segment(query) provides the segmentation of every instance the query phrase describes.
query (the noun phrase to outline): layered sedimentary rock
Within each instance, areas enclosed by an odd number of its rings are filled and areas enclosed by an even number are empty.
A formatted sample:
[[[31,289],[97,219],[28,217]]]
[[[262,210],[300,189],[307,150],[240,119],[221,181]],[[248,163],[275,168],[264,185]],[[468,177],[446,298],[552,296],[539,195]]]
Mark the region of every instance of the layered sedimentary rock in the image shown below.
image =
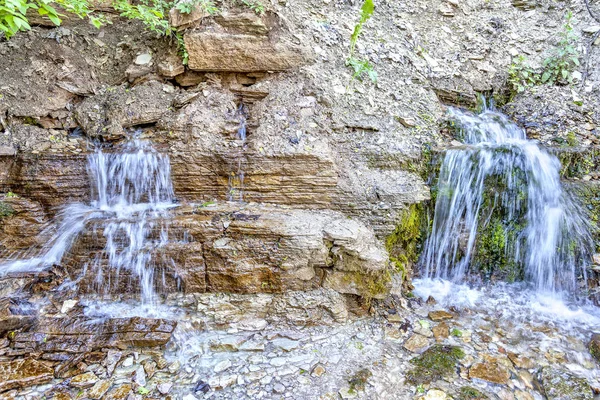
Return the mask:
[[[156,240],[161,234],[162,218],[168,225],[168,242],[152,251],[152,264],[155,278],[154,285],[159,293],[170,293],[179,290],[189,293],[216,292],[243,293],[279,293],[289,291],[313,290],[321,287],[330,288],[340,293],[371,297],[385,296],[389,282],[387,254],[370,229],[337,213],[312,211],[253,205],[241,206],[233,202],[196,207],[181,207],[173,210],[167,215],[154,216],[145,223],[158,228],[148,234],[147,241]],[[86,274],[80,285],[84,291],[105,294],[122,294],[137,295],[139,291],[139,273],[132,269],[111,269],[103,252],[106,244],[104,236],[98,235],[110,220],[89,220],[83,233],[75,242],[64,262],[73,279]],[[101,260],[95,265],[90,260]]]

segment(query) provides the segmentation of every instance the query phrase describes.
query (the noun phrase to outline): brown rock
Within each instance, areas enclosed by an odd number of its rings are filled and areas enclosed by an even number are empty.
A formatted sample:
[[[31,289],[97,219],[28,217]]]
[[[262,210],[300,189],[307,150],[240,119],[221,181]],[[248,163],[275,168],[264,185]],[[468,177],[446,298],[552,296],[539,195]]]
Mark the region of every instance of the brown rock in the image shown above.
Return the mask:
[[[305,50],[297,46],[279,42],[274,42],[266,37],[260,37],[244,34],[232,34],[216,32],[201,32],[193,31],[185,34],[184,38],[189,57],[188,67],[193,70],[200,71],[221,71],[242,72],[265,71],[281,71],[290,69],[308,62],[308,57],[304,54]]]
[[[262,18],[255,13],[251,12],[245,12],[247,13],[231,14],[223,14],[215,16],[215,22],[229,31],[234,31],[237,33],[242,33],[256,35],[266,35],[270,30],[266,25]]]
[[[81,388],[85,388],[93,386],[98,382],[98,378],[94,373],[90,372],[86,372],[86,373],[75,376],[71,379],[69,384],[74,387]]]
[[[469,370],[469,379],[479,379],[494,383],[501,384],[506,384],[510,377],[510,372],[503,366],[497,363],[484,362],[486,363],[478,363],[473,365]]]
[[[54,374],[52,368],[44,363],[30,358],[25,359],[20,359],[8,362],[0,362],[0,393],[11,389],[27,387],[42,384],[48,382],[53,379]]]
[[[507,355],[510,360],[515,366],[515,367],[525,369],[531,369],[536,367],[536,364],[530,358],[517,354],[509,352],[508,351]]]
[[[424,350],[429,346],[429,341],[425,336],[418,334],[414,334],[404,343],[403,347],[409,351],[416,353],[420,353]]]
[[[433,311],[429,312],[428,316],[431,320],[436,321],[440,321],[445,320],[452,319],[454,316],[448,312],[443,310],[436,310],[438,311]]]
[[[110,390],[106,395],[107,400],[108,399],[115,400],[123,400],[127,398],[132,391],[132,385],[130,384],[124,384]]]
[[[93,387],[89,389],[87,393],[87,397],[93,400],[99,400],[103,398],[103,397],[113,384],[108,380],[99,380],[99,381],[95,383]]]
[[[10,331],[22,329],[31,326],[35,321],[37,317],[32,305],[27,302],[21,302],[13,299],[5,298],[0,298],[0,334]]]
[[[183,87],[187,87],[194,86],[206,81],[206,77],[204,73],[200,73],[195,71],[187,71],[182,74],[176,76],[175,79],[178,84]]]
[[[432,328],[433,334],[436,340],[436,341],[440,342],[449,337],[449,329],[448,325],[444,322],[441,322]]]
[[[179,56],[173,54],[162,60],[158,65],[158,70],[161,75],[169,78],[173,78],[185,72],[185,68],[181,59]]]

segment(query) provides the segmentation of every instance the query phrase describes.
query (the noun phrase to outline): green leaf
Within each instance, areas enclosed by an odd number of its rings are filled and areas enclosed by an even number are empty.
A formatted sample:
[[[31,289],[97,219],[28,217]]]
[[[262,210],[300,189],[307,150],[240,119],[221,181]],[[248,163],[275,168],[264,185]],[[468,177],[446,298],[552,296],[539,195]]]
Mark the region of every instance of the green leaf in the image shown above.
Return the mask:
[[[551,77],[551,73],[547,71],[545,72],[544,72],[541,79],[542,83],[546,83],[549,79]]]

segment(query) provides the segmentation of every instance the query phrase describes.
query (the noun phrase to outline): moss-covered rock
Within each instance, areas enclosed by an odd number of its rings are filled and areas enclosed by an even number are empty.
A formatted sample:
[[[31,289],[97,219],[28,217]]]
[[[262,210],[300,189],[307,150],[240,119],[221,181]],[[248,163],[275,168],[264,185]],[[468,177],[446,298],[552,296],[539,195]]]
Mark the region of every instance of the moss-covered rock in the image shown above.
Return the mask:
[[[600,364],[600,334],[594,334],[591,339],[588,345],[588,346],[590,353],[599,364]]]
[[[411,204],[402,214],[400,221],[392,234],[387,237],[386,242],[386,248],[390,256],[390,260],[396,272],[402,274],[402,278],[405,279],[409,276],[413,266],[417,262],[420,252],[422,243],[426,235],[426,229],[425,206],[422,204]]]
[[[549,367],[542,368],[540,375],[540,380],[546,396],[549,400],[592,400],[594,396],[591,388],[586,379],[577,377],[565,371]]]
[[[350,384],[349,393],[355,393],[358,391],[364,391],[367,382],[372,376],[372,372],[368,369],[365,368],[358,371],[351,377],[349,378],[348,383]]]
[[[460,389],[454,399],[461,400],[486,400],[490,398],[478,390],[469,386],[465,386],[460,388]]]
[[[462,349],[456,346],[440,345],[434,345],[419,356],[410,360],[410,363],[414,365],[413,369],[406,374],[407,381],[414,385],[424,384],[433,382],[444,377],[449,377],[455,373],[459,360],[464,357],[464,353]]]

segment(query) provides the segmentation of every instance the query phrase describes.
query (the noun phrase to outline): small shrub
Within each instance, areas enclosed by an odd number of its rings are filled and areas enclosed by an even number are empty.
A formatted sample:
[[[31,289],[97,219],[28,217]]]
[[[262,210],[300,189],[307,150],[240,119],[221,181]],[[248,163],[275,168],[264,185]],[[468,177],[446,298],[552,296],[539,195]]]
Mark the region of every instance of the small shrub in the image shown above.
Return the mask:
[[[14,216],[14,209],[8,204],[4,202],[0,201],[0,219],[12,216],[13,214]]]
[[[560,39],[558,45],[553,51],[550,57],[545,59],[543,65],[544,70],[541,76],[541,83],[556,84],[561,84],[563,85],[572,83],[573,79],[573,71],[580,65],[579,58],[579,53],[576,48],[576,44],[578,37],[573,31],[572,21],[574,16],[571,11],[567,11],[566,22],[563,30],[559,35]]]
[[[512,91],[519,93],[523,92],[527,88],[536,85],[538,82],[538,75],[532,67],[528,65],[526,58],[520,54],[509,67],[508,76],[508,83]]]

